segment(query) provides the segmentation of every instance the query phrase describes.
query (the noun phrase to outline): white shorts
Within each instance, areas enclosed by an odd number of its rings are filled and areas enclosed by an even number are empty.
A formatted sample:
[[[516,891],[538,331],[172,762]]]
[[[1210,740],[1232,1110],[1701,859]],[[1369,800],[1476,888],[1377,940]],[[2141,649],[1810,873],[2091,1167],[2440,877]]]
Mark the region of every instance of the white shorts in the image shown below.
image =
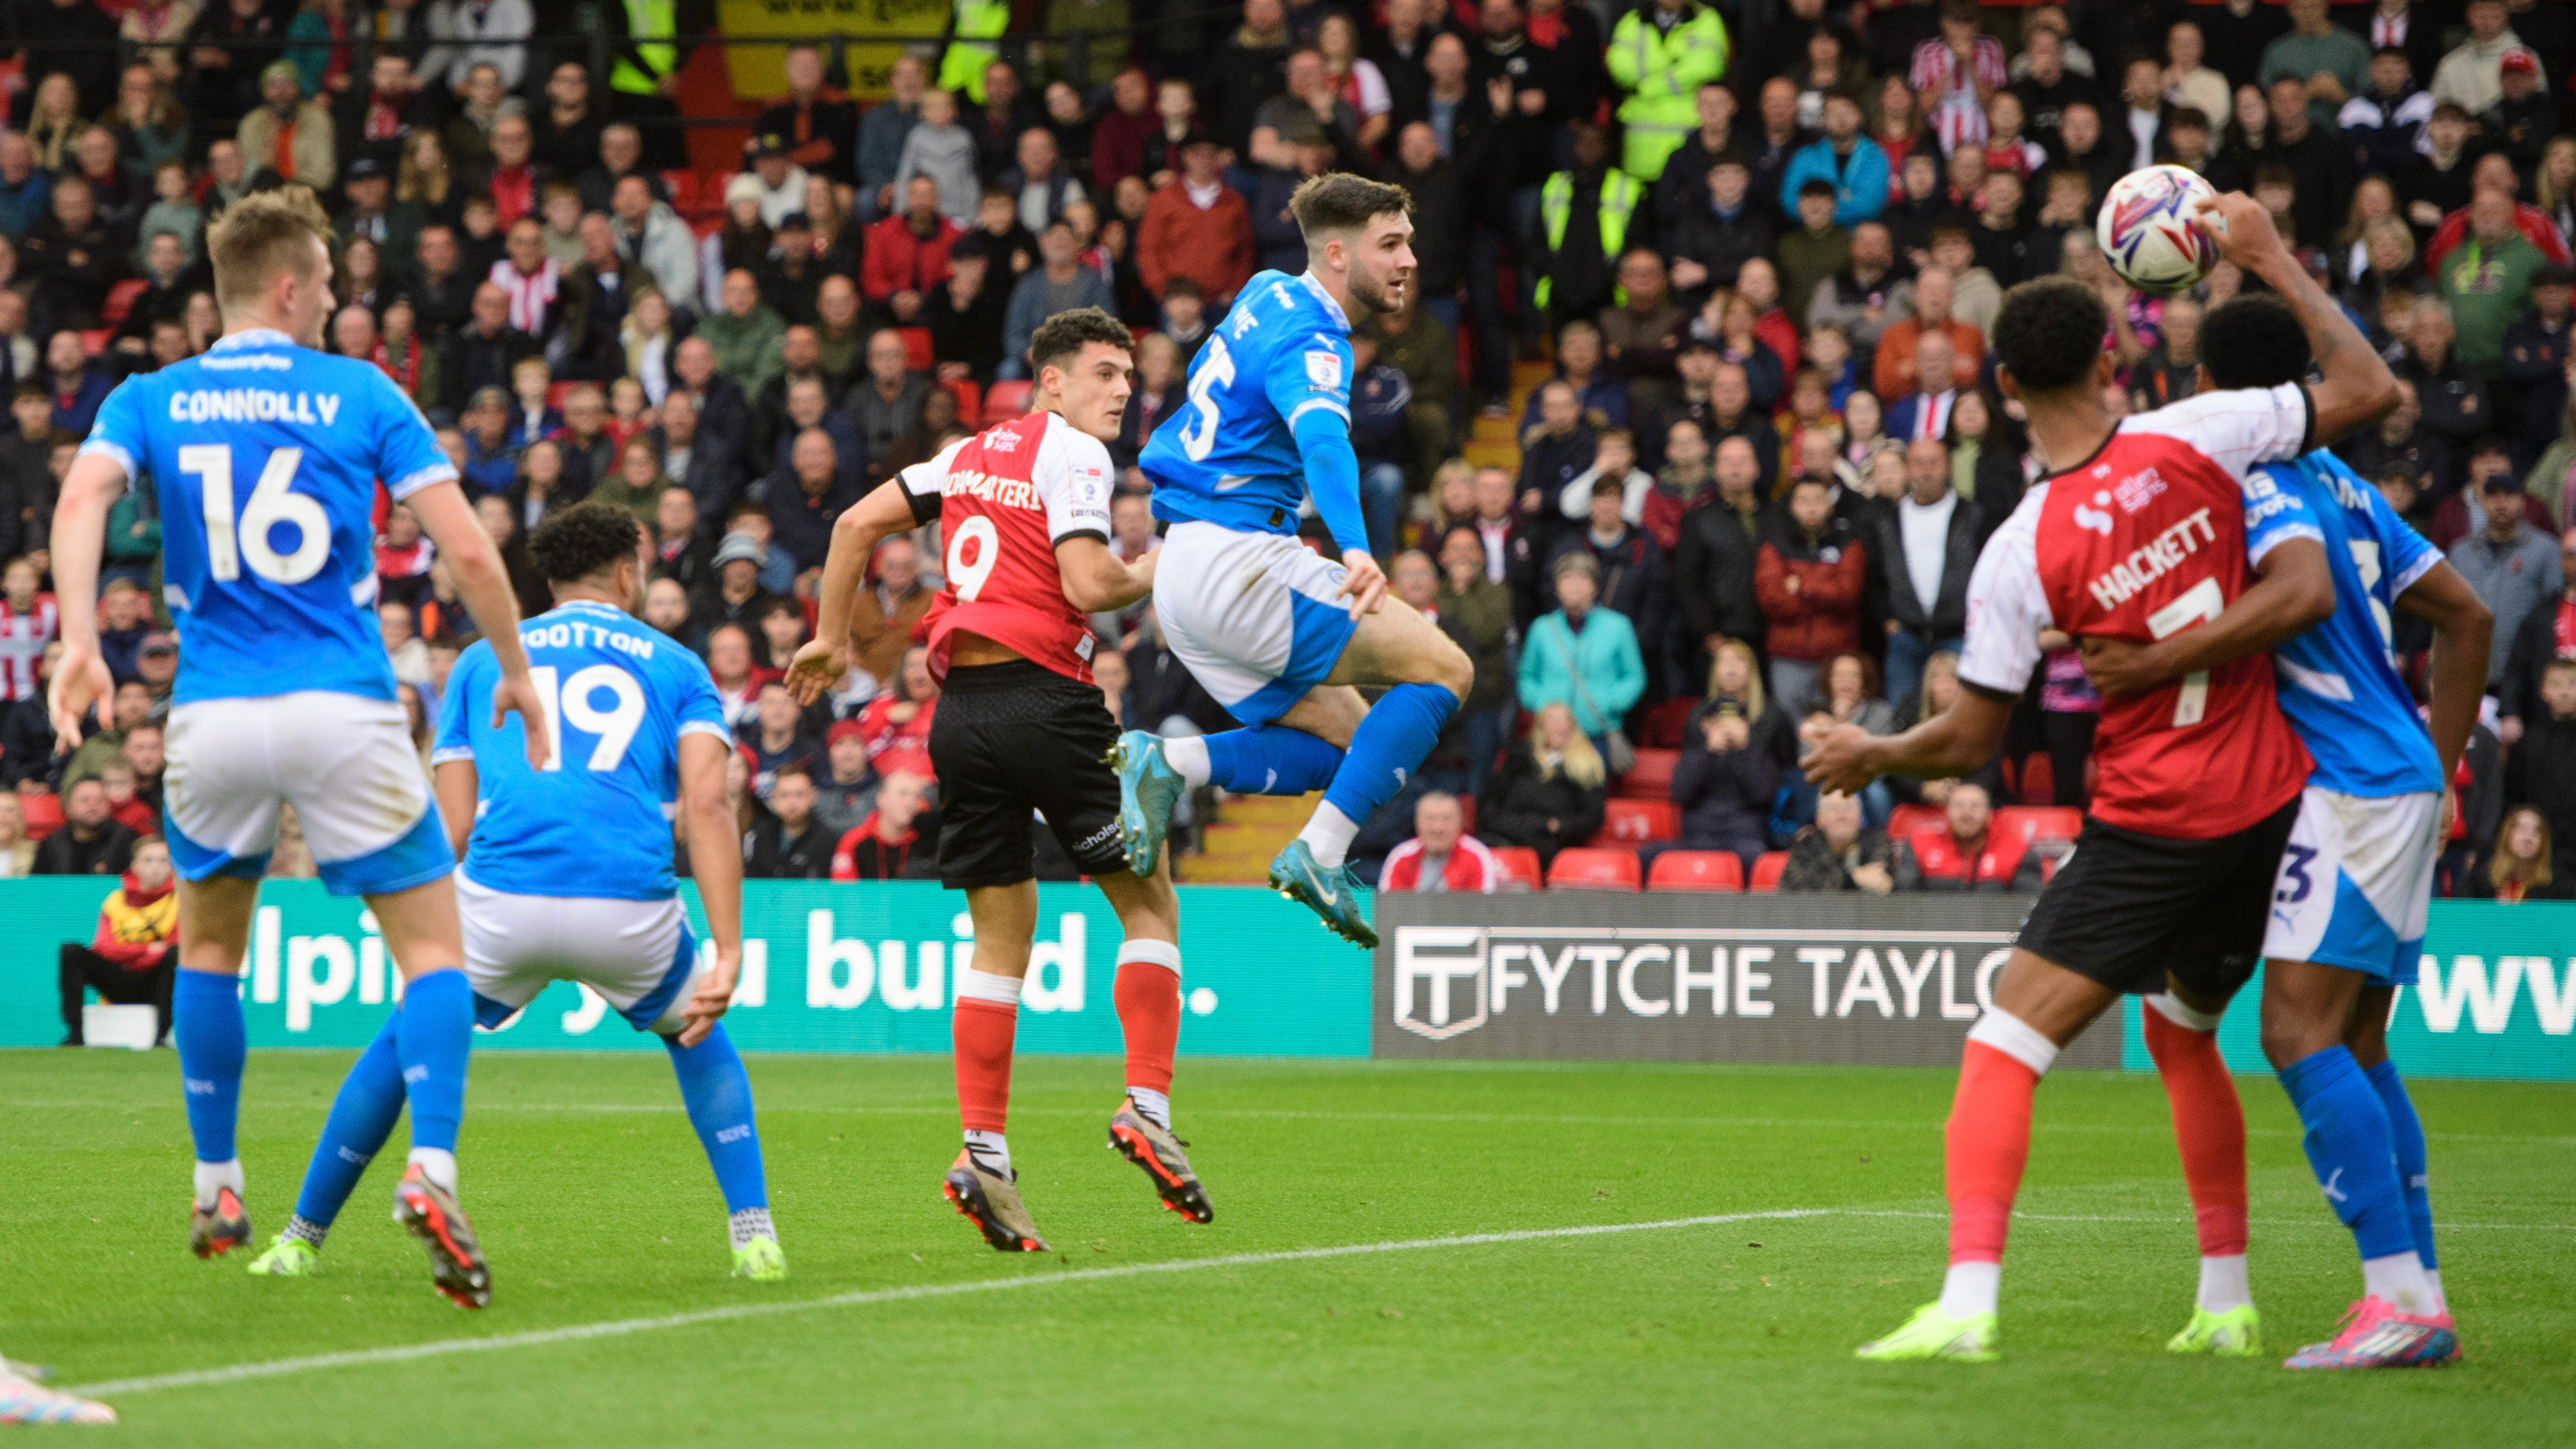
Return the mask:
[[[454,869],[454,858],[402,705],[329,691],[304,691],[277,696],[204,700],[173,706],[165,733],[165,831],[177,872],[192,882],[219,875],[255,878],[264,873],[276,838],[279,802],[291,803],[324,885],[335,895],[390,894],[441,878]]]
[[[467,977],[475,992],[478,1024],[494,1028],[517,1013],[555,980],[571,980],[592,988],[636,1029],[672,1033],[682,1029],[683,994],[696,965],[697,948],[680,901],[530,896],[490,890],[459,871],[456,883]]]
[[[2430,791],[2378,798],[2356,797],[2312,786],[2306,789],[2280,865],[2263,950],[2266,958],[2310,961],[2363,973],[2380,986],[2413,984],[2427,925],[2443,795]]]
[[[1172,650],[1216,700],[1248,725],[1272,722],[1330,674],[1357,627],[1339,596],[1347,571],[1290,535],[1236,531],[1194,520],[1173,525],[1163,544],[1153,592],[1157,621]]]

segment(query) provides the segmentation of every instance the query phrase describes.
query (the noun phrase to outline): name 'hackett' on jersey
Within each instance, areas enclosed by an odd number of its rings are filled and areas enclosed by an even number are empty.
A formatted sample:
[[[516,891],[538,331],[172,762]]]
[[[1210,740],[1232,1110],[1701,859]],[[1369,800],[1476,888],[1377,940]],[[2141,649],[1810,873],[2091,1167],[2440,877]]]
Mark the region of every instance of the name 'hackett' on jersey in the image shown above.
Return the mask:
[[[940,519],[946,545],[944,586],[925,621],[930,671],[944,680],[954,634],[963,630],[1005,646],[1030,661],[1080,682],[1093,682],[1089,664],[1095,645],[1088,617],[1068,602],[1054,546],[1067,539],[1087,536],[1107,543],[1114,466],[1104,444],[1051,412],[1038,410],[951,445],[933,460],[904,469],[899,478],[917,524]]]
[[[1326,410],[1348,424],[1353,365],[1348,317],[1312,276],[1267,271],[1251,278],[1190,367],[1185,403],[1155,429],[1137,461],[1154,483],[1153,514],[1166,522],[1205,521],[1241,532],[1295,533],[1308,489],[1306,470],[1292,427],[1304,413]]]
[[[2250,584],[2244,479],[2255,465],[2298,455],[2311,425],[2311,405],[2302,387],[2208,393],[2120,423],[2094,456],[2035,487],[1983,550],[1971,582],[1961,679],[2004,695],[2020,694],[2038,660],[2040,629],[2141,640],[2159,639],[2215,619]],[[2296,797],[2308,778],[2311,760],[2278,706],[2271,657],[2259,653],[2129,700],[2106,701],[2094,746],[2100,774],[2091,812],[2107,824],[2167,838],[2210,839],[2248,828]],[[2281,528],[2265,536],[2265,549],[2299,533]]]

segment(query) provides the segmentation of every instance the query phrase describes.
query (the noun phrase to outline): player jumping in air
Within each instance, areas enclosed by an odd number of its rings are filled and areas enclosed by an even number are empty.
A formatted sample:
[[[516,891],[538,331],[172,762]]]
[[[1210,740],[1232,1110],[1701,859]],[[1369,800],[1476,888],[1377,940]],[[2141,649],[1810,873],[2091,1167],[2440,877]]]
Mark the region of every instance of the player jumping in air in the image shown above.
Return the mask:
[[[2255,553],[2280,536],[2321,537],[2336,581],[2337,609],[2329,620],[2275,647],[2279,702],[2315,762],[2280,868],[2263,949],[2262,1044],[2303,1119],[2305,1148],[2332,1208],[2353,1232],[2363,1261],[2365,1291],[2334,1341],[2306,1348],[2288,1362],[2291,1368],[2409,1366],[2457,1356],[2457,1339],[2438,1280],[2422,1128],[2384,1042],[2395,989],[2415,981],[2442,832],[2443,789],[2473,728],[2483,692],[2492,616],[2467,583],[2363,480],[2321,449],[2249,474],[2245,525]],[[2205,387],[2270,387],[2306,376],[2311,348],[2298,318],[2276,298],[2253,293],[2211,311],[2202,330]],[[2194,629],[2155,643],[2103,640],[2086,660],[2107,697],[2140,695],[2215,662],[2202,646],[2222,631]],[[2435,629],[2430,733],[2390,659],[2392,609],[2424,617]],[[2216,1020],[2147,1014],[2148,1045],[2160,1056],[2176,1031],[2214,1031]],[[2225,1327],[2205,1312],[2186,1333]]]
[[[452,846],[465,858],[457,880],[466,970],[480,1024],[498,1028],[556,979],[586,984],[637,1029],[656,1032],[669,1052],[686,1108],[725,1196],[737,1276],[775,1282],[787,1273],[770,1219],[748,1076],[719,1019],[730,1003],[740,960],[741,857],[725,781],[731,737],[705,663],[628,614],[640,597],[636,523],[626,511],[594,503],[558,512],[530,535],[529,552],[552,585],[557,607],[519,626],[554,742],[548,759],[532,766],[516,724],[492,725],[485,703],[500,674],[489,642],[473,644],[457,660],[444,698],[432,762]],[[395,1036],[391,1026],[356,1061],[332,1106],[289,1225],[251,1266],[254,1273],[297,1277],[314,1271],[327,1232],[405,1103]],[[677,896],[670,839],[673,814],[681,821],[714,946],[713,965],[690,992],[699,950]]]
[[[2316,535],[2281,537],[2249,561],[2244,478],[2256,464],[2293,458],[2384,413],[2397,398],[2393,378],[2338,307],[2309,280],[2258,203],[2232,192],[2200,219],[2226,258],[2286,296],[2308,334],[2323,375],[2318,385],[2210,392],[2138,417],[2115,421],[2102,404],[2112,365],[2101,349],[2108,314],[2090,289],[2061,277],[2023,283],[2008,294],[1993,331],[2003,391],[2025,403],[2036,447],[2056,465],[1987,543],[1972,577],[1961,698],[1939,716],[1893,738],[1844,727],[1822,732],[1805,761],[1810,780],[1851,791],[1890,771],[1935,778],[1966,774],[1992,757],[2039,656],[2037,633],[2154,640],[2203,629],[2209,667],[2149,693],[2106,702],[2096,747],[2101,780],[2075,854],[2036,903],[1967,1043],[1946,1139],[1951,1261],[1941,1297],[1860,1354],[1868,1358],[1993,1358],[2001,1252],[2029,1148],[2032,1096],[2056,1054],[2126,992],[2158,993],[2213,1017],[2251,973],[2311,762],[2279,709],[2267,649],[2332,614],[2335,582]],[[2205,1260],[2199,1308],[2222,1315],[2249,1301],[2244,1282],[2245,1185],[2240,1112],[2177,1115]],[[2159,1060],[2169,1079],[2224,1077],[2213,1033],[2191,1031]]]
[[[1167,1208],[1205,1224],[1213,1208],[1170,1124],[1169,1094],[1181,1006],[1176,900],[1160,857],[1133,871],[1118,831],[1119,781],[1104,759],[1117,734],[1091,670],[1090,614],[1127,607],[1153,589],[1158,553],[1131,567],[1109,552],[1109,501],[1115,472],[1107,451],[1132,389],[1129,331],[1097,308],[1053,315],[1032,339],[1036,410],[954,445],[853,505],[837,520],[821,586],[818,637],[797,652],[788,682],[808,704],[847,671],[851,606],[879,540],[937,519],[946,542],[946,584],[927,619],[930,670],[944,681],[929,745],[943,800],[938,866],[945,886],[965,891],[974,929],[971,967],[961,957],[952,1027],[964,1146],[944,1179],[943,1192],[998,1251],[1047,1249],[1017,1190],[1004,1130],[1016,1015],[1037,922],[1032,811],[1107,898],[1123,926],[1113,998],[1126,1043],[1126,1097],[1109,1119],[1109,1144],[1146,1172]]]
[[[326,224],[307,191],[293,188],[236,203],[210,231],[209,248],[227,331],[205,354],[126,381],[107,398],[67,477],[51,533],[65,649],[50,703],[59,740],[80,740],[80,719],[111,694],[93,607],[107,511],[128,482],[151,480],[163,522],[164,591],[183,644],[168,726],[164,831],[177,869],[180,953],[173,1022],[196,1158],[191,1247],[204,1258],[250,1240],[235,1133],[246,1040],[237,979],[282,800],[293,804],[328,891],[365,897],[407,986],[391,1032],[413,1127],[409,1163],[396,1193],[397,1217],[427,1245],[438,1280],[469,1280],[483,1271],[456,1197],[455,1149],[473,1020],[452,884],[453,854],[415,753],[372,608],[376,587],[371,510],[378,481],[420,521],[477,624],[496,642],[500,676],[490,707],[523,716],[532,757],[547,754],[547,732],[528,673],[508,579],[425,418],[376,366],[315,351],[333,304]]]
[[[1368,948],[1378,939],[1359,902],[1364,883],[1344,862],[1360,823],[1403,787],[1473,683],[1467,655],[1414,609],[1381,610],[1388,582],[1369,552],[1349,431],[1350,329],[1371,314],[1403,310],[1414,282],[1409,197],[1396,187],[1332,172],[1302,183],[1290,201],[1309,251],[1304,275],[1265,272],[1252,278],[1192,364],[1184,404],[1153,433],[1138,461],[1154,484],[1153,513],[1170,524],[1153,595],[1162,634],[1200,683],[1247,728],[1170,741],[1131,731],[1118,740],[1122,832],[1132,869],[1149,869],[1160,851],[1174,802],[1189,788],[1211,783],[1242,794],[1326,794],[1302,833],[1273,860],[1269,884],[1316,911],[1333,931]],[[1342,557],[1336,566],[1297,539],[1299,506],[1310,496]],[[1357,690],[1387,686],[1372,708]]]

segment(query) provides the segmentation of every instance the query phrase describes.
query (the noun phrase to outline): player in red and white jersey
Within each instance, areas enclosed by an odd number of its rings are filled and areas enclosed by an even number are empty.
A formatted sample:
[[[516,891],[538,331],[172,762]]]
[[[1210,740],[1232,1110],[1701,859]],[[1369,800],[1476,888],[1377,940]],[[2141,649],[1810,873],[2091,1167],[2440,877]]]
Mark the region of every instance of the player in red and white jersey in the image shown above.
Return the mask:
[[[1127,1095],[1109,1119],[1109,1143],[1148,1174],[1165,1206],[1198,1223],[1212,1220],[1210,1201],[1170,1126],[1168,1097],[1181,1008],[1177,910],[1166,861],[1145,878],[1131,873],[1118,827],[1119,783],[1106,759],[1119,735],[1091,673],[1090,615],[1124,608],[1151,593],[1159,551],[1131,566],[1111,553],[1109,504],[1115,473],[1104,442],[1115,437],[1132,387],[1131,333],[1107,313],[1090,307],[1051,316],[1033,336],[1034,410],[951,447],[853,504],[836,522],[819,596],[818,638],[797,653],[787,683],[806,704],[844,676],[852,648],[849,616],[880,539],[938,519],[946,542],[946,583],[926,620],[930,667],[944,685],[928,741],[944,813],[938,853],[942,883],[965,892],[974,926],[974,961],[959,973],[952,1027],[964,1143],[942,1191],[998,1251],[1046,1250],[1016,1186],[1004,1132],[1016,1013],[1037,919],[1032,816],[1040,816],[1072,862],[1096,882],[1123,923],[1113,1000],[1127,1042]]]
[[[2040,278],[2008,292],[1993,332],[2002,389],[2025,404],[2036,451],[2070,461],[2032,490],[1984,548],[1971,581],[1961,697],[1943,714],[1893,738],[1845,727],[1821,733],[1806,759],[1807,776],[1826,789],[1857,790],[1888,771],[1933,778],[1967,774],[1993,758],[2049,628],[2090,641],[2157,641],[2191,630],[2205,672],[2107,705],[2095,743],[2100,783],[2075,853],[2039,898],[1967,1041],[1946,1140],[1952,1259],[1941,1297],[1860,1354],[1870,1359],[1993,1358],[2001,1252],[2029,1146],[2032,1096],[2055,1055],[2127,992],[2148,993],[2157,1012],[2188,1028],[2159,1052],[2200,1230],[2204,1265],[2197,1313],[2175,1351],[2244,1353],[2260,1349],[2244,1278],[2245,1182],[2242,1115],[2213,1038],[2217,1014],[2250,974],[2263,939],[2273,882],[2310,764],[2278,706],[2268,649],[2333,613],[2335,590],[2322,542],[2290,530],[2257,559],[2247,557],[2247,513],[2264,504],[2240,485],[2256,463],[2292,458],[2375,419],[2396,403],[2394,379],[2337,306],[2308,279],[2259,205],[2232,192],[2199,218],[2227,259],[2277,290],[2299,315],[2323,375],[2317,384],[2206,393],[2138,418],[2114,420],[2102,401],[2113,363],[2099,348],[2109,320],[2101,298],[2069,277]]]
[[[40,576],[35,563],[23,558],[8,561],[4,575],[0,575],[0,700],[41,699],[44,689],[39,666],[46,646],[60,633],[60,617],[54,595],[38,592]]]

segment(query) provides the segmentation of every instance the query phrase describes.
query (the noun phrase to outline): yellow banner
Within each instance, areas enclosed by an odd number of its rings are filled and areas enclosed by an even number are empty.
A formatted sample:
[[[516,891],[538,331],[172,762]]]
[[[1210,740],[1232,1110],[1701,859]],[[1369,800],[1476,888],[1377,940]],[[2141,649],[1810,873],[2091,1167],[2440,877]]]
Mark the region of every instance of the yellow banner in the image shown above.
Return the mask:
[[[937,36],[946,29],[951,11],[947,0],[718,0],[720,29],[729,37],[813,37],[839,33],[852,38],[845,51],[850,95],[858,99],[880,99],[886,94],[890,66],[905,50],[900,44],[862,44],[867,36]],[[731,86],[738,97],[757,100],[785,92],[783,69],[785,46],[735,45],[726,48]]]

